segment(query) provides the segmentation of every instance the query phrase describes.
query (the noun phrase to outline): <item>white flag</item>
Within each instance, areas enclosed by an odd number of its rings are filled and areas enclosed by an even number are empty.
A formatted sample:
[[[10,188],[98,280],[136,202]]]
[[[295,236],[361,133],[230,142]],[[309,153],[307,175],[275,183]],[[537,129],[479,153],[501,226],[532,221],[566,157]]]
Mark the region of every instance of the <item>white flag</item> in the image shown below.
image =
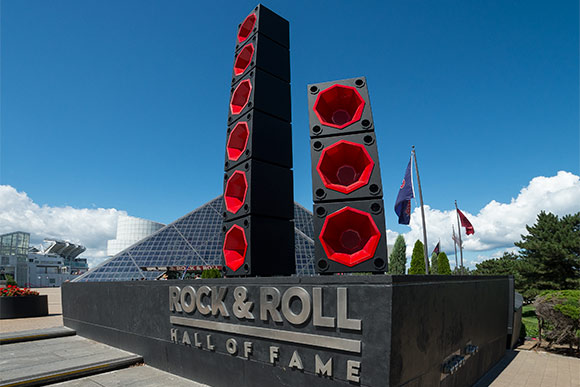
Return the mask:
[[[456,235],[454,230],[454,226],[452,226],[453,229],[452,234],[452,238],[456,244],[456,245],[461,247],[461,245],[459,241],[459,239]]]

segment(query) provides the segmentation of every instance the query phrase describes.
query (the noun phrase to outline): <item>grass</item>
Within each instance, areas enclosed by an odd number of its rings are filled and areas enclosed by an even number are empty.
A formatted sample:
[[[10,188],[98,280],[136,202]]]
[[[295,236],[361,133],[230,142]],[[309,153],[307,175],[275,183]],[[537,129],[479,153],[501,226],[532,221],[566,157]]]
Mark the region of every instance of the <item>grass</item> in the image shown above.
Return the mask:
[[[522,311],[522,323],[526,329],[526,336],[538,338],[538,322],[533,305],[524,305]]]

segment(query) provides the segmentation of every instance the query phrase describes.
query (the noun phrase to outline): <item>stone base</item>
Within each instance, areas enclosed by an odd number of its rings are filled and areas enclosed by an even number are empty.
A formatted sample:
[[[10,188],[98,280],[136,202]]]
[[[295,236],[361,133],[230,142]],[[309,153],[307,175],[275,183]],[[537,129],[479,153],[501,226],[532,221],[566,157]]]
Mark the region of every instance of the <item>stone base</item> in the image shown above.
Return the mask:
[[[283,277],[267,278],[238,278],[174,281],[145,281],[94,283],[65,283],[62,288],[64,324],[83,336],[142,355],[146,364],[212,386],[303,385],[330,386],[342,385],[381,386],[470,386],[504,356],[508,322],[508,277],[409,276],[351,276]],[[463,360],[450,370],[454,358]]]
[[[45,295],[40,295],[38,296],[29,296],[7,297],[0,297],[0,319],[7,319],[18,318],[48,316],[48,297]]]

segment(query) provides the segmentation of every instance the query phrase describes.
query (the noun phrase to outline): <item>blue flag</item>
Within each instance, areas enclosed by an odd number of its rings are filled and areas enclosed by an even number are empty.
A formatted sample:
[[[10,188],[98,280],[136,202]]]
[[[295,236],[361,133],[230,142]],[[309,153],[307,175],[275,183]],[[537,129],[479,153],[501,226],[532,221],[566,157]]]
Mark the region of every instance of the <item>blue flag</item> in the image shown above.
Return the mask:
[[[410,221],[411,209],[411,200],[414,196],[412,184],[413,184],[411,174],[412,162],[411,158],[406,169],[405,175],[400,188],[396,201],[394,209],[399,218],[398,223],[408,225]]]

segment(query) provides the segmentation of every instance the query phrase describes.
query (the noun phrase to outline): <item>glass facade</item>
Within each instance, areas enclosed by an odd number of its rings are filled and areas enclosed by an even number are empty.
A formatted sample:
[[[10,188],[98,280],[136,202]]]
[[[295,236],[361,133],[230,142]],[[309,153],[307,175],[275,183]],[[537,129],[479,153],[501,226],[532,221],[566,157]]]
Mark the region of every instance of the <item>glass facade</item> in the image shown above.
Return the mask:
[[[11,276],[20,284],[29,283],[28,272],[28,254],[30,239],[30,234],[23,232],[14,232],[9,234],[0,235],[0,272]]]
[[[222,234],[222,210],[223,200],[220,196],[154,233],[141,241],[126,249],[74,280],[76,282],[107,281],[122,281],[146,279],[155,279],[164,271],[143,271],[142,267],[169,266],[210,265],[221,265]],[[297,275],[314,275],[314,251],[312,213],[295,203],[294,211],[295,215],[295,238]]]

